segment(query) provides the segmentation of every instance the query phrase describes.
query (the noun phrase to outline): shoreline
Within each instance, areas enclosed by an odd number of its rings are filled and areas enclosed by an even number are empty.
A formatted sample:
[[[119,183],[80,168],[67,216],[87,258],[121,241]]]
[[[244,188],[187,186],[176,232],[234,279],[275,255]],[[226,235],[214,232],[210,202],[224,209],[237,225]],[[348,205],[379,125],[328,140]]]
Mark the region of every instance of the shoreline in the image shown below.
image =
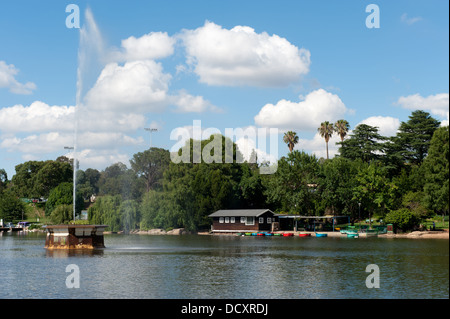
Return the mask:
[[[162,229],[140,230],[135,230],[127,233],[131,235],[150,235],[154,236],[159,235],[167,235],[171,236],[176,235],[185,235],[218,236],[238,236],[237,234],[242,232],[217,233],[205,231],[201,232],[195,232],[187,231],[183,228],[179,228],[168,231]],[[393,234],[380,234],[376,236],[382,238],[395,238],[418,239],[445,239],[449,240],[449,231],[448,229],[440,231],[414,231],[409,233]],[[331,231],[320,231],[317,233],[325,233],[328,237],[339,238],[346,238],[347,234],[342,234],[338,231],[333,232]],[[311,237],[315,237],[315,232],[307,231],[276,231],[273,233],[293,233],[297,238],[300,233],[311,234]],[[116,232],[104,231],[104,235],[115,234],[126,234],[122,231]],[[46,232],[43,230],[35,229],[33,230],[25,230],[28,232]],[[360,234],[360,238],[364,238],[366,237],[364,233]]]
[[[237,234],[242,232],[219,233],[209,232],[191,232],[187,231],[182,228],[177,228],[179,229],[174,229],[167,232],[161,229],[142,230],[138,230],[130,232],[129,234],[146,235],[186,235],[193,234],[197,235],[224,236],[238,236]],[[409,233],[395,234],[380,234],[376,237],[383,238],[398,238],[421,239],[449,239],[449,232],[447,229],[442,231],[414,231]],[[320,231],[317,233],[325,233],[328,237],[341,238],[347,238],[347,234],[342,234],[336,230],[335,232],[329,231]],[[273,233],[293,233],[297,238],[300,233],[306,233],[311,234],[311,237],[314,237],[315,232],[307,231],[276,231]],[[366,237],[364,233],[360,234],[360,238],[364,238]],[[109,232],[103,232],[106,234]]]

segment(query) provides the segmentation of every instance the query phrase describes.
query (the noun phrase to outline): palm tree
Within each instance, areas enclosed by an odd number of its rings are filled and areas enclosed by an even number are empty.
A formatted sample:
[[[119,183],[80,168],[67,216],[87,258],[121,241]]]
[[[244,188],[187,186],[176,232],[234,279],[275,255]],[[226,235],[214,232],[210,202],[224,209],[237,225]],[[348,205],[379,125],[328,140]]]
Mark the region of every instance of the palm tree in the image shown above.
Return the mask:
[[[334,130],[340,137],[342,142],[344,139],[344,138],[347,134],[350,128],[348,121],[347,121],[343,119],[336,121],[336,123],[334,125]]]
[[[327,154],[327,159],[329,159],[328,148],[328,142],[330,138],[331,138],[334,131],[333,126],[333,124],[327,121],[324,122],[323,121],[318,129],[318,131],[321,136],[321,137],[325,138]]]
[[[289,131],[288,132],[284,134],[283,140],[288,146],[290,152],[292,152],[294,148],[295,144],[297,144],[299,140],[299,136],[295,133],[297,132]]]

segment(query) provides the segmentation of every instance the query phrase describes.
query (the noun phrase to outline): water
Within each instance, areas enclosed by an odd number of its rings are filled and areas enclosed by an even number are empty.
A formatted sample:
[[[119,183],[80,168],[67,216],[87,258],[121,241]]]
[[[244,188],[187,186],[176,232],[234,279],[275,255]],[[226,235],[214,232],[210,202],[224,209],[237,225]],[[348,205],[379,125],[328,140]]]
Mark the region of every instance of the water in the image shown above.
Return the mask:
[[[0,238],[0,298],[71,298],[196,299],[236,299],[385,298],[449,298],[449,240],[383,239],[379,238],[359,239],[335,238],[275,238],[216,236],[171,236],[105,235],[105,244],[107,248],[88,253],[60,251],[48,251],[44,249],[45,234],[31,233],[25,235],[5,233]],[[70,289],[66,288],[66,266],[75,263],[80,269],[80,289]],[[367,288],[365,282],[368,275],[365,271],[368,264],[377,264],[380,270],[380,288]]]

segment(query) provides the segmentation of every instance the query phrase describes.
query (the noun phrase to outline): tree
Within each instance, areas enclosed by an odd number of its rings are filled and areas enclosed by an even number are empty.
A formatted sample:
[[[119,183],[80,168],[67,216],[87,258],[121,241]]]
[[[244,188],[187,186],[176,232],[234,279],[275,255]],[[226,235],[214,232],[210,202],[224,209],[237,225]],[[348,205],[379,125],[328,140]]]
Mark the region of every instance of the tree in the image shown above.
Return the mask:
[[[436,212],[448,212],[449,208],[449,126],[441,127],[435,131],[430,143],[428,154],[423,163],[422,167],[424,174],[425,186],[424,184],[425,201],[428,207]]]
[[[401,209],[389,212],[385,218],[385,222],[389,224],[393,224],[395,228],[404,231],[412,230],[417,227],[420,223],[421,219],[408,209],[406,208],[401,208]]]
[[[51,190],[60,184],[64,182],[73,182],[73,172],[70,164],[66,162],[61,162],[49,160],[45,162],[34,177],[33,180],[33,185],[34,193],[38,195],[38,197],[43,197],[47,198],[49,195]]]
[[[122,197],[118,195],[111,196],[111,195],[97,197],[96,201],[88,210],[89,222],[93,224],[99,224],[108,225],[109,230],[114,232],[122,230],[122,225],[121,220],[120,209],[122,201]]]
[[[169,151],[161,148],[156,148],[154,147],[150,149],[143,152],[140,152],[133,155],[133,159],[130,160],[131,167],[137,176],[145,180],[146,189],[147,193],[150,189],[154,189],[158,185],[160,185],[160,180],[162,179],[163,173],[167,168],[169,164],[170,160],[170,155]]]
[[[356,177],[357,184],[353,189],[353,200],[362,203],[361,207],[368,213],[369,220],[373,214],[377,209],[384,213],[393,207],[396,197],[398,197],[398,190],[396,185],[392,183],[386,178],[384,168],[378,163],[371,163],[360,170]]]
[[[137,226],[140,218],[139,205],[135,200],[126,200],[121,203],[119,210],[119,212],[121,219],[121,230],[124,230],[126,232],[136,229]]]
[[[343,119],[336,121],[334,125],[334,130],[340,137],[342,142],[343,140],[344,142],[344,138],[347,134],[350,128],[348,121],[347,121]]]
[[[292,152],[295,146],[298,143],[299,139],[299,138],[296,133],[297,132],[289,131],[284,134],[283,140],[287,145],[288,147],[290,152]]]
[[[141,188],[140,181],[135,173],[132,169],[128,169],[126,165],[120,162],[111,165],[101,172],[100,177],[98,183],[99,191],[99,195],[103,196],[106,195],[121,195],[125,199],[139,199],[142,195],[143,184]]]
[[[25,210],[25,205],[20,199],[15,196],[13,192],[8,191],[0,192],[0,219],[11,222],[15,220],[21,219],[22,215]]]
[[[360,161],[352,161],[348,159],[340,157],[336,157],[329,161],[325,161],[320,167],[318,178],[318,190],[321,200],[325,207],[331,208],[334,213],[341,215],[347,215],[353,217],[357,217],[357,201],[353,200],[353,188],[356,187],[357,183],[356,177],[363,163]]]
[[[77,180],[76,184],[77,190],[82,194],[83,198],[87,199],[94,194],[98,194],[99,190],[98,182],[100,178],[100,172],[95,169],[88,168],[86,171],[80,170],[77,171]]]
[[[190,152],[191,163],[178,163],[170,162],[169,167],[164,173],[163,184],[164,196],[160,196],[153,192],[151,196],[152,202],[155,203],[155,208],[148,208],[142,213],[147,225],[157,221],[165,225],[169,222],[181,225],[189,230],[196,230],[200,228],[208,228],[210,224],[209,214],[219,209],[236,208],[242,207],[246,201],[242,195],[241,182],[243,174],[243,167],[251,164],[245,163],[235,143],[221,135],[211,135],[209,139],[198,141],[189,140],[177,154],[184,156],[183,152]],[[163,215],[158,207],[162,207],[167,210],[167,216]],[[192,163],[193,158],[198,159]],[[249,193],[247,199],[251,199]]]
[[[323,121],[318,129],[320,136],[324,138],[326,143],[327,159],[329,159],[328,144],[330,138],[331,138],[334,131],[333,124],[327,121],[324,122]]]
[[[26,162],[15,166],[15,174],[12,178],[11,182],[13,191],[17,196],[22,197],[29,197],[27,198],[35,197],[39,197],[34,186],[34,178],[38,172],[46,162],[32,161],[28,161]]]
[[[364,124],[359,124],[353,131],[353,133],[348,140],[336,143],[341,145],[339,152],[341,156],[352,160],[361,159],[367,163],[380,158],[380,157],[383,152],[383,142],[386,138],[378,134],[378,128]]]
[[[72,219],[73,221],[73,205],[62,204],[58,206],[51,212],[50,217],[50,219],[53,224],[64,224],[69,223]]]
[[[15,167],[16,173],[13,177],[11,182],[13,191],[20,197],[36,198],[43,197],[48,197],[51,190],[62,182],[72,182],[73,176],[73,172],[70,164],[64,161],[58,160],[54,161],[50,160],[48,161],[30,161],[20,164]]]
[[[242,177],[239,183],[240,194],[242,201],[241,208],[259,208],[262,204],[266,202],[266,198],[264,194],[266,189],[265,189],[258,167],[255,165],[250,164],[248,165],[242,165]]]
[[[51,191],[45,206],[45,210],[46,216],[50,216],[53,211],[60,205],[73,205],[73,183],[64,182],[56,187]],[[84,201],[80,193],[77,192],[76,197],[76,214],[80,213],[84,205]],[[71,218],[73,220],[73,210]]]
[[[0,194],[5,189],[8,182],[8,179],[6,171],[4,169],[0,169]]]
[[[393,138],[393,142],[401,146],[400,154],[405,161],[412,164],[421,164],[427,155],[431,140],[434,133],[438,128],[440,124],[440,122],[430,116],[430,114],[422,110],[418,110],[411,113],[407,122],[402,122],[395,138]]]
[[[265,194],[267,197],[267,203],[277,210],[303,214],[306,215],[314,215],[318,196],[314,189],[317,182],[317,176],[319,165],[317,158],[304,152],[294,151],[278,160],[278,170],[272,175],[263,180],[263,184],[266,190]]]

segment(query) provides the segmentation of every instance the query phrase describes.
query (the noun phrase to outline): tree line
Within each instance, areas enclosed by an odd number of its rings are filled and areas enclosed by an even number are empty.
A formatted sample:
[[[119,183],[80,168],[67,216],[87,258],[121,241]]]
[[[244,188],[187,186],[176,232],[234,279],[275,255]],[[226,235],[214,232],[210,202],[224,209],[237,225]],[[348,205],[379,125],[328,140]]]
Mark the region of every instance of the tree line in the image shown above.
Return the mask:
[[[209,214],[219,209],[268,208],[278,213],[289,213],[305,215],[347,215],[354,221],[376,215],[404,230],[417,226],[423,219],[435,214],[448,214],[449,182],[449,137],[448,126],[440,128],[440,123],[426,112],[418,110],[411,113],[408,121],[402,122],[395,136],[385,137],[380,135],[377,127],[361,124],[350,131],[350,125],[345,119],[332,123],[324,121],[317,130],[326,142],[327,160],[297,150],[299,138],[294,131],[285,132],[283,139],[289,150],[287,155],[279,159],[276,173],[262,176],[259,172],[260,165],[269,165],[255,161],[241,163],[242,154],[232,142],[233,161],[223,159],[225,152],[220,152],[223,160],[216,163],[172,163],[168,150],[154,147],[132,155],[129,167],[122,163],[116,163],[100,171],[95,169],[77,170],[77,215],[93,193],[97,197],[88,209],[89,223],[109,225],[111,231],[159,228],[167,229],[183,227],[189,230],[209,229],[210,225]],[[56,223],[69,222],[72,218],[72,204],[73,162],[63,156],[53,161],[30,161],[16,166],[16,174],[9,181],[4,170],[0,170],[0,218],[11,219],[24,211],[24,203],[16,198],[47,198],[44,207],[46,216]],[[340,138],[338,154],[332,159],[328,159],[328,142],[333,134],[338,134]],[[209,139],[201,141],[201,152],[213,141],[219,139],[225,146],[226,137],[212,135]],[[196,150],[192,139],[185,143],[193,155]],[[208,148],[212,156],[215,148]]]

